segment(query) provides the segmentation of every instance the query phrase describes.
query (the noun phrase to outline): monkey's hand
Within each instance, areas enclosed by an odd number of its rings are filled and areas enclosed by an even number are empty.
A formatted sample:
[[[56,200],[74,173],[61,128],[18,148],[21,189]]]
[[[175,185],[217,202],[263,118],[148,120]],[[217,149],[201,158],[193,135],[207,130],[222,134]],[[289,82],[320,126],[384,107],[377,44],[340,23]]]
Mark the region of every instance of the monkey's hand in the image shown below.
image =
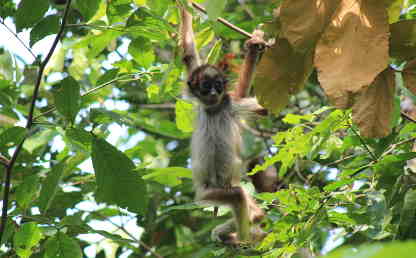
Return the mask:
[[[264,32],[261,30],[256,29],[252,34],[252,35],[251,39],[247,40],[245,44],[246,47],[250,53],[257,54],[264,52],[265,49],[267,45],[266,41],[264,39]]]

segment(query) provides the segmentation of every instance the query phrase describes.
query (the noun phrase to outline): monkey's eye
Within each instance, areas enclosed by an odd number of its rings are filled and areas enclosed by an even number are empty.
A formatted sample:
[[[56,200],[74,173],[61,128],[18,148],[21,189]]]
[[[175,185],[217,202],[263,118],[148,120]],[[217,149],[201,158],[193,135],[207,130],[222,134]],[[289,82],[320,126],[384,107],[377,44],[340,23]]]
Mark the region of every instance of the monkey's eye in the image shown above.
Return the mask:
[[[215,81],[214,86],[217,92],[222,92],[223,90],[223,85],[221,81]]]
[[[211,90],[211,86],[209,82],[205,82],[201,85],[200,90],[201,95],[207,95],[209,94]]]

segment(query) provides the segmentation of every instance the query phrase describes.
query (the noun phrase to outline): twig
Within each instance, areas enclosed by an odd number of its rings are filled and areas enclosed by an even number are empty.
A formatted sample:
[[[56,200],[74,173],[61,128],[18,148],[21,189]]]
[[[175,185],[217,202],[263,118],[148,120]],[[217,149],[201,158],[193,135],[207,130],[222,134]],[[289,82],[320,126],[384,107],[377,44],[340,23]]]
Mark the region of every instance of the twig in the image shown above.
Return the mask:
[[[5,24],[4,19],[0,19],[0,23],[17,39],[21,44],[32,56],[36,61],[36,56],[28,46],[22,41],[18,35]]]
[[[118,77],[114,79],[102,84],[97,86],[97,87],[91,89],[82,94],[81,93],[81,97],[87,96],[91,94],[96,91],[101,89],[108,85],[109,85],[121,79],[123,77]],[[34,117],[34,120],[38,119],[40,117],[48,114],[56,110],[56,107],[53,107],[48,110]],[[133,74],[135,75],[128,75],[131,76],[135,76],[138,74]]]
[[[44,60],[40,65],[38,74],[36,82],[34,89],[27,122],[26,127],[27,129],[31,129],[33,122],[33,118],[36,100],[38,96],[39,90],[43,75],[44,70],[56,47],[64,31],[65,25],[69,10],[72,0],[67,0],[67,2],[59,31],[55,38],[53,43],[47,55]],[[0,243],[5,230],[7,221],[7,215],[9,198],[11,181],[12,170],[14,165],[21,150],[26,139],[25,137],[17,147],[6,169],[4,184],[3,201],[1,218],[0,231]]]
[[[409,115],[402,111],[401,114],[401,116],[410,121],[411,122],[416,123],[416,121],[411,117]]]
[[[216,19],[218,20],[218,21],[231,29],[247,37],[248,38],[252,38],[252,34],[238,27],[226,20],[220,17]],[[207,12],[204,7],[194,2],[192,2],[193,7],[206,14],[207,14]]]
[[[10,160],[7,159],[7,158],[0,154],[0,163],[6,167],[9,165],[10,161]]]
[[[138,106],[139,108],[148,109],[173,109],[175,108],[175,104],[173,103],[163,103],[161,104],[139,104]]]
[[[359,139],[361,143],[364,147],[366,150],[370,155],[374,161],[377,161],[378,158],[376,156],[370,149],[367,144],[366,144],[364,140],[359,134],[353,127],[354,126],[350,125],[350,128],[353,132]]]
[[[137,242],[142,246],[148,251],[158,258],[163,258],[163,256],[152,250],[152,248],[148,245],[139,239],[134,236],[122,226],[121,226],[107,218],[98,212],[90,212],[105,220],[120,230],[121,230],[126,234],[133,240]]]
[[[411,142],[416,141],[416,137],[412,137],[412,138],[407,139],[391,145],[389,149],[380,156],[383,157],[392,153],[398,146]]]
[[[358,154],[354,154],[348,155],[342,158],[327,164],[324,166],[333,166],[343,162],[350,159],[358,156],[362,154],[360,153]]]

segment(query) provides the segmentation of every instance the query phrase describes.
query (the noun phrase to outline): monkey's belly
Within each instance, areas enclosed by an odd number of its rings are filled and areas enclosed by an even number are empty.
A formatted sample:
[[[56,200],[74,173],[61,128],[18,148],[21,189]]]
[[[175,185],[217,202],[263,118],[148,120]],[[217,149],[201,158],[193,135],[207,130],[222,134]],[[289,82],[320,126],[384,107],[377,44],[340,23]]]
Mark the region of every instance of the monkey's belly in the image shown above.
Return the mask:
[[[193,179],[196,191],[208,188],[227,188],[239,185],[241,172],[242,162],[239,158],[235,158],[227,160],[226,161],[226,157],[219,157],[213,158],[205,157],[205,159],[194,159],[192,162]]]

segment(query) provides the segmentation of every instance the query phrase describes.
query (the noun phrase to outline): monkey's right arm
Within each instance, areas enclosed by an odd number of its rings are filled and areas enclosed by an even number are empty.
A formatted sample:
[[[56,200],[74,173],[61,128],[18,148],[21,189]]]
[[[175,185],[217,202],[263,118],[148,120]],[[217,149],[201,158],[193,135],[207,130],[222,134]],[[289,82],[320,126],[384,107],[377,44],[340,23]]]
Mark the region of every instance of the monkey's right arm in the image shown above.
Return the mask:
[[[180,36],[181,36],[180,41],[180,45],[183,50],[183,61],[186,66],[189,75],[196,67],[200,66],[200,60],[199,55],[196,49],[193,30],[192,25],[192,16],[186,9],[186,7],[182,6],[178,1],[178,5],[180,8],[181,15]]]

